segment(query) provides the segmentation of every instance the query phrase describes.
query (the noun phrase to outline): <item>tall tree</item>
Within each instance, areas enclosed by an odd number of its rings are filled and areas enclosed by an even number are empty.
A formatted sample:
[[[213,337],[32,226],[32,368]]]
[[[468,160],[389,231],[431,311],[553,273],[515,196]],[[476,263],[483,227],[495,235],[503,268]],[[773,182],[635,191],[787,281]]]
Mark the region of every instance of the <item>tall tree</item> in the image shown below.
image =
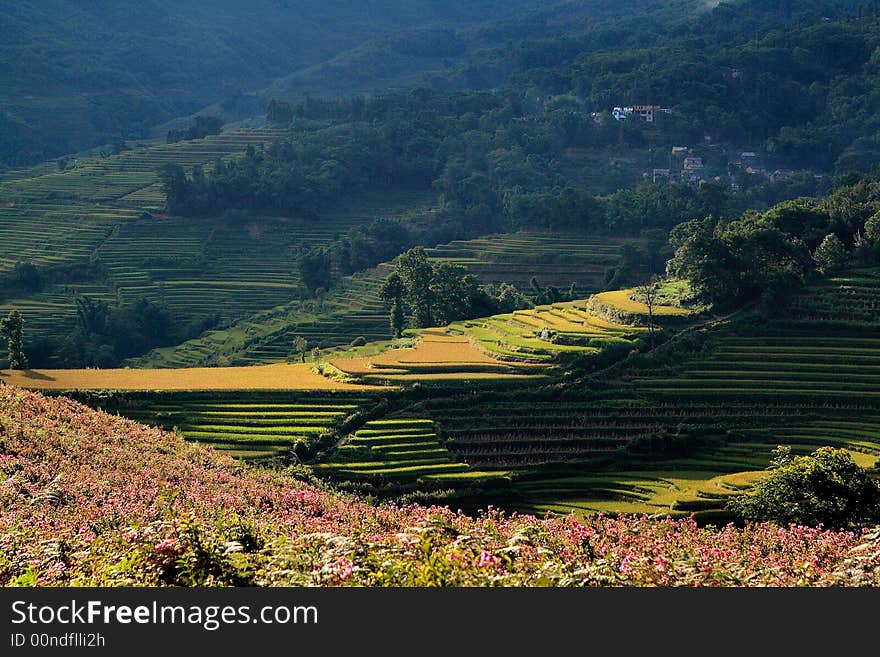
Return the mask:
[[[637,287],[635,291],[637,299],[646,305],[648,312],[649,330],[652,334],[655,328],[654,323],[654,307],[661,288],[660,280],[656,276],[652,276],[652,278],[646,283]]]
[[[430,327],[433,322],[433,293],[431,287],[433,279],[433,268],[423,247],[416,247],[406,252],[399,257],[396,264],[396,272],[404,284],[407,294],[407,302],[413,313],[413,323],[416,328]]]
[[[394,338],[400,338],[405,327],[405,309],[404,298],[406,295],[406,287],[400,275],[396,273],[392,273],[385,281],[380,291],[380,295],[383,300],[390,304],[390,327]]]
[[[6,337],[8,350],[9,362],[9,367],[12,369],[23,370],[28,368],[28,361],[24,353],[24,319],[18,311],[12,310],[5,319],[0,320],[0,333]]]
[[[305,362],[305,358],[308,347],[308,340],[304,337],[300,335],[296,335],[294,339],[294,351],[300,355],[301,362]]]
[[[823,240],[816,250],[813,257],[815,261],[817,270],[823,274],[828,274],[845,266],[849,257],[847,252],[841,240],[835,234],[829,234]]]

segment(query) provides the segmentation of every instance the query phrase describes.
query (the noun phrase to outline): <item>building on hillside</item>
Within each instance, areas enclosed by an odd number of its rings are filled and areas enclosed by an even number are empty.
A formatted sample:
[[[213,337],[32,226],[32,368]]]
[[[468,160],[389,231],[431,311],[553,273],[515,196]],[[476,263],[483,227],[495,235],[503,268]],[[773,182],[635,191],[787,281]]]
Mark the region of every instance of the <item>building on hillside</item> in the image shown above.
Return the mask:
[[[652,174],[652,183],[665,182],[669,182],[671,178],[671,170],[667,168],[654,168]]]
[[[705,169],[702,157],[689,156],[684,159],[682,170],[682,176],[684,180],[691,182],[698,182],[703,180],[704,169]]]
[[[631,116],[634,116],[646,122],[650,123],[654,122],[657,114],[662,113],[671,114],[671,109],[656,105],[636,105],[624,107],[619,106],[612,109],[612,116],[618,121],[625,120]]]
[[[692,153],[689,148],[685,146],[673,146],[671,150],[671,156],[677,158],[681,157],[682,158],[687,156]]]
[[[660,113],[671,113],[671,110],[657,105],[636,105],[632,108],[634,114],[643,120],[650,123],[655,121],[656,115]]]

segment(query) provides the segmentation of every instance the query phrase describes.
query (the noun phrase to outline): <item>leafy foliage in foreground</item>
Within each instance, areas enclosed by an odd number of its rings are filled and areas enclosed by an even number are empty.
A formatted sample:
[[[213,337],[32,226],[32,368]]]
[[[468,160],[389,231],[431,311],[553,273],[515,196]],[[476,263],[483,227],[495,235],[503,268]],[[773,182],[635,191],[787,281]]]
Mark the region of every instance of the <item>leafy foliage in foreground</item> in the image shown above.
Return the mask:
[[[506,515],[490,510],[474,518],[439,507],[373,507],[296,479],[299,469],[285,473],[251,469],[204,448],[184,443],[179,437],[88,409],[67,399],[52,399],[6,386],[0,389],[0,583],[8,585],[190,585],[295,584],[397,586],[432,585],[773,585],[880,584],[880,535],[857,536],[850,532],[756,524],[745,528],[703,529],[688,520],[654,520],[644,517],[578,519]]]

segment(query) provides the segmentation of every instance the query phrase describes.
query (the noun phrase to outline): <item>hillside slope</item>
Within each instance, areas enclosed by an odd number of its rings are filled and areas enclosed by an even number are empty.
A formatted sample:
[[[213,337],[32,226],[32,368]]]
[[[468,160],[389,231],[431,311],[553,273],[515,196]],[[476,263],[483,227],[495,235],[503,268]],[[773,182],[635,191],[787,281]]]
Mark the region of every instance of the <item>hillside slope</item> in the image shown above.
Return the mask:
[[[595,518],[585,524],[572,518],[540,520],[491,512],[472,518],[439,508],[385,506],[378,508],[302,483],[285,474],[252,469],[166,433],[92,410],[65,399],[52,399],[0,385],[0,585],[156,585],[289,584],[444,585],[783,584],[880,584],[880,538],[801,528],[784,529],[758,524],[744,531],[729,527],[720,531],[700,529],[688,521]]]
[[[24,0],[1,6],[0,21],[4,28],[0,57],[6,64],[0,74],[0,165],[20,166],[87,148],[119,138],[144,138],[155,125],[215,102],[228,113],[260,114],[265,107],[261,99],[249,93],[292,71],[316,64],[370,40],[412,28],[436,24],[463,25],[503,16],[538,4],[535,0],[421,1],[380,0],[368,3],[331,1],[221,0],[208,3],[177,0],[149,0],[124,4],[102,0]]]

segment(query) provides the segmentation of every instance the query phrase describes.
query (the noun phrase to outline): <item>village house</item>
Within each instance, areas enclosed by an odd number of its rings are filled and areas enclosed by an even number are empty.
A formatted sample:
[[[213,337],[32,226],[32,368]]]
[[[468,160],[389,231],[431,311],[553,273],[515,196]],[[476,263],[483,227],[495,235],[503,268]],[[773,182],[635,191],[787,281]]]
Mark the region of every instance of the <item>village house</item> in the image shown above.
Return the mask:
[[[612,116],[618,121],[625,120],[631,116],[635,116],[646,122],[651,123],[655,121],[655,118],[658,113],[671,113],[671,110],[658,105],[636,105],[629,107],[614,107],[612,111]]]
[[[703,179],[704,165],[702,157],[689,156],[684,159],[682,175],[683,179],[690,182],[698,182]]]
[[[652,183],[665,182],[669,182],[671,178],[671,170],[667,168],[654,168],[652,174]]]

